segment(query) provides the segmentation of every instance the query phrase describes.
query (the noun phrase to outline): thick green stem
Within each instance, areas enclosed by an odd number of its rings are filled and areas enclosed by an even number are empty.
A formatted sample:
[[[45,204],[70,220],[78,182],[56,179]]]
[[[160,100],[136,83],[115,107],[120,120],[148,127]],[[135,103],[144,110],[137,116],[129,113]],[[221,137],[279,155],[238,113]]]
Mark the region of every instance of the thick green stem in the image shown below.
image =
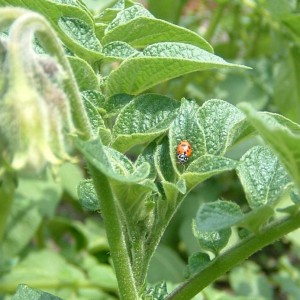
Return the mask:
[[[126,300],[134,300],[138,299],[138,291],[137,293],[135,282],[128,251],[126,245],[126,241],[116,202],[112,192],[111,187],[105,175],[104,175],[91,165],[89,167],[94,183],[96,191],[101,202],[101,210],[104,221],[111,254],[118,283],[119,288],[120,298]]]
[[[201,271],[182,284],[169,295],[165,300],[183,300],[190,299],[214,281],[233,267],[247,259],[250,256],[264,247],[270,244],[296,229],[300,227],[300,211],[298,213],[292,216],[285,218],[279,222],[273,223],[266,227],[258,234],[250,237],[216,258]]]

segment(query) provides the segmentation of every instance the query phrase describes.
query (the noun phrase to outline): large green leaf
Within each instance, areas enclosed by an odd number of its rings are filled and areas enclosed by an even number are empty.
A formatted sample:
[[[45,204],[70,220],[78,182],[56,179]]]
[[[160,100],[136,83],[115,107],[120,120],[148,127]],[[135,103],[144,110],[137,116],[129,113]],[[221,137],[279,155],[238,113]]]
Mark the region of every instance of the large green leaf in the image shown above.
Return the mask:
[[[274,73],[275,80],[274,85],[274,98],[276,105],[280,110],[282,114],[296,122],[300,123],[300,85],[299,87],[300,77],[299,71],[300,67],[300,53],[299,48],[293,47],[288,53],[287,57],[279,61],[275,64]]]
[[[240,221],[243,217],[243,213],[238,205],[232,202],[219,200],[217,201],[208,203],[204,203],[199,209],[196,216],[195,223],[198,230],[203,231],[217,231],[228,228]]]
[[[117,118],[113,130],[114,139],[113,143],[113,147],[121,151],[127,150],[137,144],[141,144],[147,142],[149,142],[163,133],[167,130],[172,120],[173,120],[177,113],[180,103],[170,98],[163,96],[151,94],[145,94],[137,97],[124,107]]]
[[[299,125],[280,115],[264,112],[257,112],[248,104],[239,105],[245,113],[250,123],[264,139],[277,155],[295,182],[298,188],[300,188],[300,127]]]
[[[192,162],[181,176],[186,182],[188,189],[189,189],[209,178],[215,175],[228,171],[232,170],[236,167],[237,163],[236,161],[224,157],[211,155],[203,155],[193,162]]]
[[[26,1],[18,0],[1,0],[1,5],[10,6],[14,6],[26,8],[42,14],[42,15],[46,17],[58,34],[64,44],[80,57],[88,61],[94,61],[99,59],[104,56],[100,53],[101,49],[101,45],[94,32],[94,21],[88,10],[77,2],[50,1],[50,0],[39,1],[31,0]]]
[[[222,100],[215,99],[205,102],[200,109],[198,115],[197,115],[199,123],[203,129],[205,136],[206,146],[206,150],[207,154],[219,155],[223,155],[226,151],[229,146],[236,140],[243,131],[245,127],[243,121],[245,118],[244,114],[237,108],[229,103]]]
[[[176,151],[179,143],[183,140],[187,140],[190,144],[192,148],[192,154],[189,159],[185,166],[187,166],[199,157],[205,154],[206,148],[204,134],[203,129],[199,125],[197,121],[197,115],[199,108],[198,103],[184,99],[182,101],[181,107],[177,116],[172,123],[170,127],[169,133],[170,147],[171,159],[173,164],[173,168],[182,170],[184,168],[177,163],[176,158]]]
[[[194,45],[209,52],[213,52],[212,48],[202,37],[191,31],[182,27],[169,23],[163,20],[146,17],[138,17],[107,32],[101,41],[104,45],[114,41],[122,41],[134,46],[132,47],[142,48],[154,43],[163,42],[179,42]]]
[[[128,22],[132,20],[141,16],[147,17],[150,18],[154,18],[154,16],[140,4],[135,4],[123,10],[119,11],[114,19],[110,22],[105,31],[108,32],[114,29],[115,28],[127,23]]]
[[[264,205],[274,203],[282,194],[291,181],[289,176],[277,157],[272,152],[268,147],[256,146],[247,151],[242,157],[237,169],[239,177],[243,186],[250,208],[257,208]]]
[[[83,154],[89,163],[90,163],[109,178],[116,181],[131,183],[139,182],[143,180],[148,176],[149,172],[149,166],[146,162],[142,164],[135,169],[133,165],[126,156],[119,152],[113,149],[104,147],[100,139],[94,139],[96,140],[85,141],[77,140],[76,144],[78,148]]]
[[[109,96],[119,93],[138,94],[147,89],[161,82],[189,73],[218,67],[231,68],[246,68],[243,66],[229,63],[217,56],[193,45],[175,42],[164,42],[151,45],[145,48],[140,56],[127,59],[115,70],[108,76],[106,83],[106,89]]]
[[[173,282],[178,282],[182,281],[183,277],[183,273],[185,265],[178,255],[173,250],[166,246],[159,246],[154,255],[151,261],[147,278],[150,283],[155,283],[162,280],[169,280]]]

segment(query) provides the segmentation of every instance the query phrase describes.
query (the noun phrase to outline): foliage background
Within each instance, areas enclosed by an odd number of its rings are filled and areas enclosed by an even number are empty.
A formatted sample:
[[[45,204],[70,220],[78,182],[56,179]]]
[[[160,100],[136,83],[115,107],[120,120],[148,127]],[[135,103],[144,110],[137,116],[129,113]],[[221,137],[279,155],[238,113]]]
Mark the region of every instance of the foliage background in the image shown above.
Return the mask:
[[[257,109],[280,113],[298,123],[300,122],[300,3],[295,0],[214,0],[199,1],[173,0],[150,0],[142,2],[155,16],[190,29],[205,37],[212,45],[216,54],[231,62],[252,66],[252,70],[238,72],[227,70],[221,70],[193,73],[167,82],[154,87],[149,91],[179,99],[183,97],[196,99],[199,105],[212,98],[223,99],[235,105],[240,102],[249,102]],[[86,169],[67,164],[60,169],[61,181],[61,189],[55,190],[54,195],[47,192],[49,188],[41,182],[39,193],[44,195],[43,202],[37,202],[33,210],[26,207],[26,198],[30,193],[31,179],[23,180],[18,190],[18,198],[23,204],[22,210],[27,226],[36,230],[35,238],[31,242],[29,246],[22,250],[24,256],[31,251],[45,249],[39,252],[41,261],[49,260],[47,283],[55,279],[61,268],[78,281],[82,275],[77,269],[84,270],[91,279],[95,276],[104,278],[99,287],[104,291],[102,295],[97,294],[97,299],[115,299],[116,283],[109,263],[108,246],[103,228],[99,227],[97,213],[83,211],[78,201],[76,186],[85,175]],[[262,250],[247,261],[219,279],[213,286],[208,288],[196,299],[268,299],[300,299],[300,232],[295,232],[280,241]],[[235,173],[231,172],[210,179],[193,191],[185,201],[167,230],[150,266],[148,280],[153,283],[166,279],[171,286],[184,279],[188,257],[200,249],[193,235],[191,223],[200,204],[221,198],[235,201],[241,205],[246,204],[245,196]],[[260,139],[255,138],[242,144],[235,151],[230,153],[231,157],[238,158],[251,146],[262,143]],[[84,0],[92,10],[97,12],[110,5],[111,1]],[[8,278],[0,283],[0,299],[11,293],[13,288],[7,284],[17,278]],[[92,293],[91,282],[87,281],[81,290],[83,299]],[[33,266],[29,258],[20,268],[20,276],[28,268]],[[56,249],[62,256],[53,256],[48,249]],[[36,219],[39,211],[44,211],[44,220]],[[69,295],[67,289],[60,292],[61,297]],[[39,261],[35,258],[34,264],[38,265]],[[134,148],[130,155],[135,155]]]

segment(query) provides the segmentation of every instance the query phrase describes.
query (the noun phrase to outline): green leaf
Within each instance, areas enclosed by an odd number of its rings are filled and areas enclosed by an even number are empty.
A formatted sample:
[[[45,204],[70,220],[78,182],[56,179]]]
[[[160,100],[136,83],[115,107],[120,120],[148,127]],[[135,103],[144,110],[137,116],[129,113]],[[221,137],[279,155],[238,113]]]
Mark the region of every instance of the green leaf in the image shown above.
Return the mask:
[[[245,235],[247,236],[249,233],[249,231],[255,233],[255,234],[259,233],[260,230],[263,224],[264,225],[274,214],[274,208],[269,205],[265,205],[259,207],[252,210],[248,213],[244,215],[244,217],[237,225],[246,229],[246,231],[242,231],[242,236]]]
[[[244,128],[244,124],[243,121],[245,118],[244,114],[237,108],[229,103],[218,99],[206,101],[200,109],[198,116],[197,114],[199,124],[201,125],[204,131],[206,144],[206,148],[207,154],[222,155],[226,152],[227,148],[235,141],[242,132]]]
[[[179,168],[176,155],[178,144],[183,140],[187,140],[190,144],[192,148],[192,154],[188,161],[186,165],[188,165],[199,157],[205,153],[205,142],[203,130],[199,125],[197,121],[197,114],[199,107],[197,103],[183,99],[182,102],[181,107],[177,116],[172,123],[169,131],[170,147],[171,158],[174,168]]]
[[[107,113],[105,116],[105,118],[109,118],[114,116],[119,113],[124,106],[130,102],[133,98],[133,96],[126,94],[117,94],[112,96],[107,99],[104,105],[104,109],[105,109]]]
[[[233,160],[223,157],[219,156],[207,155],[203,155],[189,165],[189,166],[181,176],[182,178],[186,180],[188,188],[189,189],[209,178],[213,176],[221,173],[227,171],[233,170],[237,166],[237,162]]]
[[[243,214],[239,206],[232,202],[221,200],[223,201],[219,200],[214,202],[208,203],[204,203],[199,209],[196,216],[195,223],[196,226],[199,231],[219,231],[223,229],[226,229],[234,225],[242,219],[243,219]]]
[[[73,73],[80,91],[91,90],[95,90],[99,88],[99,81],[96,74],[94,72],[90,65],[84,60],[78,57],[73,56],[69,56],[68,59],[72,68]]]
[[[20,284],[17,289],[16,293],[12,298],[12,300],[25,300],[23,299],[38,300],[42,299],[45,300],[61,300],[63,299],[50,294],[37,289],[32,288],[24,284]]]
[[[154,164],[154,157],[157,145],[156,141],[154,141],[148,145],[138,157],[135,163],[136,168],[137,167],[141,165],[145,162],[149,163],[150,167],[150,173],[148,177],[150,179],[155,179],[156,177],[157,171]]]
[[[2,259],[10,258],[16,255],[26,246],[33,236],[44,218],[53,216],[55,209],[60,199],[62,191],[60,187],[50,179],[46,180],[47,179],[26,179],[20,178],[19,184],[11,210],[11,214],[8,220],[4,235],[0,245],[1,260]]]
[[[60,232],[63,234],[71,227],[72,232],[76,230],[76,235],[73,236],[78,239],[77,235],[80,235],[80,238],[85,240],[85,248],[89,253],[93,253],[101,251],[108,251],[109,247],[103,223],[101,224],[97,219],[87,218],[84,223],[80,221],[75,220],[63,219],[60,218],[55,220],[55,221],[51,223],[52,229],[55,233]],[[108,283],[100,283],[99,284],[104,286]],[[60,224],[60,227],[56,226]]]
[[[107,44],[104,46],[102,51],[105,56],[106,56],[105,60],[109,59],[112,60],[123,60],[129,57],[136,56],[140,55],[140,52],[135,49],[128,44],[124,42],[119,41],[115,41]]]
[[[163,180],[162,183],[163,188],[166,199],[170,201],[174,201],[177,197],[178,193],[184,194],[187,192],[187,188],[184,180],[180,179],[176,184]]]
[[[198,229],[195,220],[193,220],[193,231],[194,235],[197,239],[199,244],[202,251],[209,251],[215,254],[216,255],[220,254],[219,253],[227,244],[231,235],[231,228],[227,228],[219,231],[202,231]]]
[[[297,124],[282,116],[275,114],[265,112],[261,113],[254,111],[248,104],[243,104],[241,107],[247,116],[248,119],[251,124],[258,132],[277,155],[297,185],[300,190],[300,126]]]
[[[256,146],[247,151],[242,157],[237,169],[239,177],[243,186],[249,206],[252,208],[256,208],[268,204],[274,204],[289,184],[291,183],[290,178],[278,159],[268,147]]]
[[[97,109],[93,104],[87,97],[88,96],[83,95],[84,104],[85,108],[86,111],[91,124],[92,129],[94,133],[94,136],[97,136],[98,132],[98,131],[100,127],[105,128],[105,125],[103,120]]]
[[[117,289],[117,284],[116,277],[114,273],[113,269],[110,265],[99,263],[99,262],[95,256],[90,255],[86,253],[82,258],[82,262],[81,264],[83,268],[87,273],[89,279],[91,283],[97,286],[101,285],[102,288],[112,291],[116,291]]]
[[[146,162],[135,169],[132,164],[127,157],[113,149],[109,148],[106,148],[105,149],[99,138],[95,140],[85,141],[77,140],[76,144],[78,148],[83,154],[87,160],[96,168],[104,174],[109,178],[117,181],[130,183],[139,182],[143,180],[148,176],[149,172],[149,166]]]
[[[181,15],[181,11],[184,6],[189,1],[185,0],[166,0],[162,1],[158,0],[149,0],[147,1],[149,8],[149,9],[156,17],[160,19],[167,20],[173,23],[178,23]]]
[[[113,147],[121,151],[127,150],[135,145],[151,141],[166,131],[177,113],[179,105],[177,101],[167,97],[153,94],[145,94],[137,97],[124,107],[117,118],[113,130],[114,139],[113,143]]]
[[[157,146],[154,157],[155,166],[157,170],[159,176],[161,180],[164,180],[170,182],[174,182],[176,178],[176,174],[175,174],[170,155],[169,146],[169,141],[166,136],[160,145]]]
[[[100,91],[94,90],[86,90],[82,92],[82,96],[84,97],[92,103],[100,113],[104,111],[105,111],[104,104],[105,106],[105,99],[104,95],[99,92]]]
[[[127,224],[133,226],[131,232],[138,232],[138,236],[144,235],[145,229],[143,226],[141,221],[149,218],[149,212],[146,207],[146,201],[151,192],[157,193],[157,187],[151,180],[146,180],[140,183],[131,183],[131,184],[120,182],[113,182],[112,185],[114,192],[115,197],[118,199],[119,203],[122,208],[124,215],[127,215]]]
[[[287,57],[275,64],[274,73],[274,100],[276,105],[285,116],[295,121],[296,122],[300,122],[300,87],[298,83],[300,82],[300,76],[298,71],[300,68],[300,53],[299,48],[293,47],[288,53]],[[299,36],[300,38],[300,31]],[[299,20],[300,23],[300,17]]]
[[[138,94],[147,89],[161,82],[183,75],[193,72],[218,67],[241,68],[245,68],[244,66],[228,63],[221,58],[211,53],[189,44],[170,42],[151,44],[143,50],[143,56],[134,57],[126,60],[115,70],[108,76],[106,83],[106,89],[109,96],[119,93]]]
[[[183,274],[185,267],[184,263],[175,251],[166,246],[161,245],[157,249],[152,259],[149,267],[149,271],[147,277],[147,281],[151,283],[155,283],[159,281],[164,280],[170,281],[175,283],[183,280]]]
[[[91,51],[95,52],[99,52],[103,49],[102,48],[99,41],[96,36],[93,30],[94,29],[89,26],[89,24],[82,20],[77,18],[64,17],[60,17],[58,21],[58,25],[62,31],[62,32],[76,43],[81,46]]]
[[[121,25],[125,24],[131,20],[132,20],[138,17],[143,16],[150,18],[152,17],[154,18],[152,14],[141,5],[140,4],[136,4],[134,5],[119,12],[118,12],[116,17],[107,27],[105,31],[105,33],[106,33]]]
[[[193,253],[188,259],[188,264],[187,268],[188,276],[189,277],[193,274],[197,272],[199,272],[211,261],[209,255],[205,253],[201,252],[195,252],[197,253]]]
[[[89,180],[82,180],[79,184],[77,188],[79,201],[82,206],[88,210],[93,211],[99,211],[100,209],[100,203],[93,184],[92,180],[88,179]]]
[[[163,20],[145,17],[138,17],[107,32],[101,41],[105,45],[113,41],[122,41],[127,43],[134,47],[141,48],[145,47],[151,44],[162,42],[177,42],[194,45],[209,52],[213,52],[213,50],[209,43],[200,36],[189,30],[184,28],[167,22]]]
[[[101,51],[101,46],[99,41],[96,37],[94,31],[94,23],[93,18],[90,14],[89,11],[77,2],[71,2],[65,3],[57,1],[53,1],[47,0],[43,1],[27,0],[29,1],[15,0],[11,0],[7,1],[3,0],[3,4],[7,6],[14,6],[26,8],[40,13],[46,17],[58,34],[64,44],[73,52],[86,61],[92,61],[99,60],[103,55],[98,51]]]

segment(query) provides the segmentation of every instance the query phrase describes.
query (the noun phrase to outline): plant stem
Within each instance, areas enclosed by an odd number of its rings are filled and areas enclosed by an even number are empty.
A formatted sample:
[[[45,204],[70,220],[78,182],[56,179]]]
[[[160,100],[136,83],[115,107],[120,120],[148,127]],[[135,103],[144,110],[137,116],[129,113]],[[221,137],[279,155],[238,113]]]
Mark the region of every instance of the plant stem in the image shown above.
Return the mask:
[[[111,187],[105,175],[104,175],[91,165],[89,167],[94,183],[97,194],[101,202],[101,209],[104,220],[107,236],[116,275],[119,287],[120,299],[129,300],[138,300],[138,294],[136,287],[133,273],[129,257],[130,257],[126,246],[126,242],[115,198],[112,193]]]
[[[237,245],[223,254],[213,260],[202,270],[194,275],[188,280],[182,284],[167,296],[166,300],[181,300],[190,299],[219,277],[236,265],[240,263],[259,250],[267,245],[272,243],[287,234],[300,227],[300,212],[297,212],[295,215],[287,217],[277,222],[275,222],[267,226],[258,234],[250,237],[242,241]]]

